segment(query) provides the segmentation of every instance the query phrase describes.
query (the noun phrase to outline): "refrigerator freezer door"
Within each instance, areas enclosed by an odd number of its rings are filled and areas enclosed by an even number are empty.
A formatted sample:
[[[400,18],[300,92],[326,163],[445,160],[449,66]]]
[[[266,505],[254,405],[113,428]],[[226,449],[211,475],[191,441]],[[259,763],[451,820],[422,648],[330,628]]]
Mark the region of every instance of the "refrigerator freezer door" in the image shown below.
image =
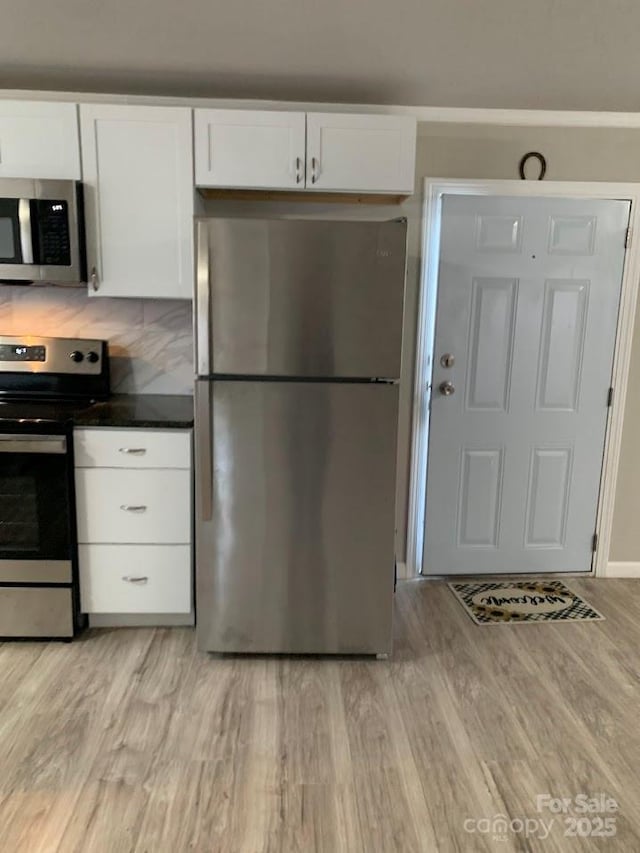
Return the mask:
[[[288,220],[211,219],[198,221],[198,268],[197,283],[198,375],[224,374],[304,377],[399,378],[406,252],[406,221],[369,222]]]
[[[198,643],[201,650],[220,652],[311,653],[386,653],[390,652],[394,561],[394,513],[398,387],[393,385],[199,380],[195,385],[200,413],[209,408],[210,436],[198,420],[196,554]],[[212,516],[208,506],[207,477],[212,477]]]

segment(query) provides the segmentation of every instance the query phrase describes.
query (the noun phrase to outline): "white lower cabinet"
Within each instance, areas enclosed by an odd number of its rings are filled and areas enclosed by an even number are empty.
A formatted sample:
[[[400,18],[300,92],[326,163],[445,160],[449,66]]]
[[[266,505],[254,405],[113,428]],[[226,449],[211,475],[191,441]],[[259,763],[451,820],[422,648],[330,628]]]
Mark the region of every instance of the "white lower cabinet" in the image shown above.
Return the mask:
[[[75,468],[182,469],[191,472],[191,444],[189,435],[182,430],[102,429],[77,429],[74,436]]]
[[[89,613],[188,613],[191,609],[191,549],[189,545],[122,545],[94,544],[79,546],[81,601],[83,611]]]
[[[182,470],[122,469],[93,468],[76,470],[76,490],[78,510],[78,542],[85,543],[185,544],[191,541],[190,472]]]
[[[174,430],[87,428],[74,431],[79,570],[82,610],[89,614],[190,614],[193,607],[192,581],[193,567],[192,528],[192,451],[190,430]]]

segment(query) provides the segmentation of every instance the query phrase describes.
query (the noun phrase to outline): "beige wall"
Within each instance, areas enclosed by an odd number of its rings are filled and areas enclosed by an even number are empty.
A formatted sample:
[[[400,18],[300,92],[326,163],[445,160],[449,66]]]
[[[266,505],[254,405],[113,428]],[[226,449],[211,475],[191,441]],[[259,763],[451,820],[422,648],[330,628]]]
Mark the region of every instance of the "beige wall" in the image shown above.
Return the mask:
[[[93,0],[59,0],[52,2],[3,2],[0,32],[0,87],[223,97],[266,98],[328,102],[589,110],[638,110],[640,5],[630,0],[541,0],[525,3],[512,0],[321,0],[247,0],[226,2],[207,0],[132,0],[118,3]]]
[[[636,314],[634,340],[625,411],[623,438],[618,476],[610,558],[611,562],[640,562],[640,358],[640,300]]]
[[[399,559],[405,560],[413,385],[418,293],[420,275],[422,226],[422,185],[425,177],[486,178],[517,178],[519,158],[527,151],[539,150],[547,157],[549,180],[565,180],[640,181],[640,130],[547,128],[439,124],[419,125],[416,183],[416,193],[400,207],[364,207],[357,205],[286,204],[264,203],[249,205],[243,202],[208,202],[205,210],[211,214],[238,215],[281,215],[342,218],[389,218],[404,214],[408,220],[408,268],[405,304],[405,332],[400,403],[398,500],[397,518]],[[627,406],[623,453],[621,467],[624,472],[619,485],[611,560],[640,560],[640,525],[636,531],[632,522],[635,493],[640,497],[640,485],[634,490],[634,481],[640,482],[640,438],[636,449],[635,438],[640,432],[640,325],[638,323],[634,353],[635,372],[631,378],[632,387]]]
[[[549,180],[640,181],[640,130],[512,127],[475,125],[423,124],[419,129],[416,196],[403,206],[410,223],[409,269],[406,303],[406,329],[400,431],[400,478],[398,500],[399,553],[404,553],[405,542],[401,532],[406,529],[408,478],[410,455],[410,423],[420,258],[421,218],[420,194],[424,177],[463,178],[517,178],[519,158],[527,151],[536,150],[544,154],[548,162],[547,176]],[[636,508],[640,506],[640,311],[634,338],[632,365],[625,416],[622,453],[618,483],[611,556],[611,561],[640,561],[640,525],[635,520]]]

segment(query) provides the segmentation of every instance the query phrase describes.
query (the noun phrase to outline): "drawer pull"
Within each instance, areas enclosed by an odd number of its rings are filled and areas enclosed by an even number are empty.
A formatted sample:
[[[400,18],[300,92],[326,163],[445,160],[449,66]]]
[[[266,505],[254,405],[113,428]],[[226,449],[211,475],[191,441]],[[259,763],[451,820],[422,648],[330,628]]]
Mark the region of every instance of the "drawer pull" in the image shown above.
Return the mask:
[[[121,505],[120,508],[123,511],[138,513],[142,513],[146,511],[148,506],[144,505]]]
[[[146,584],[148,581],[148,576],[122,576],[122,580],[129,583],[138,584]]]
[[[122,447],[124,448],[119,448],[119,452],[124,454],[137,455],[142,456],[140,455],[145,455],[147,451],[146,448],[142,448],[132,447],[134,448]]]

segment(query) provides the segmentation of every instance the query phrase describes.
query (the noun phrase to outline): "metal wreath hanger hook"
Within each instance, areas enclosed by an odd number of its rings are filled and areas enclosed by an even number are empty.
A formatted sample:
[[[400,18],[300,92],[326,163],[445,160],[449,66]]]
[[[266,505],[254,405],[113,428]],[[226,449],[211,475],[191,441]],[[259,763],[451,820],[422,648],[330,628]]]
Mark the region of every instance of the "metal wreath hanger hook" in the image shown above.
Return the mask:
[[[521,180],[527,180],[525,170],[527,162],[532,158],[537,160],[540,167],[540,171],[537,180],[541,181],[545,177],[547,166],[546,158],[540,152],[534,151],[529,151],[521,159],[519,163],[519,172]]]

